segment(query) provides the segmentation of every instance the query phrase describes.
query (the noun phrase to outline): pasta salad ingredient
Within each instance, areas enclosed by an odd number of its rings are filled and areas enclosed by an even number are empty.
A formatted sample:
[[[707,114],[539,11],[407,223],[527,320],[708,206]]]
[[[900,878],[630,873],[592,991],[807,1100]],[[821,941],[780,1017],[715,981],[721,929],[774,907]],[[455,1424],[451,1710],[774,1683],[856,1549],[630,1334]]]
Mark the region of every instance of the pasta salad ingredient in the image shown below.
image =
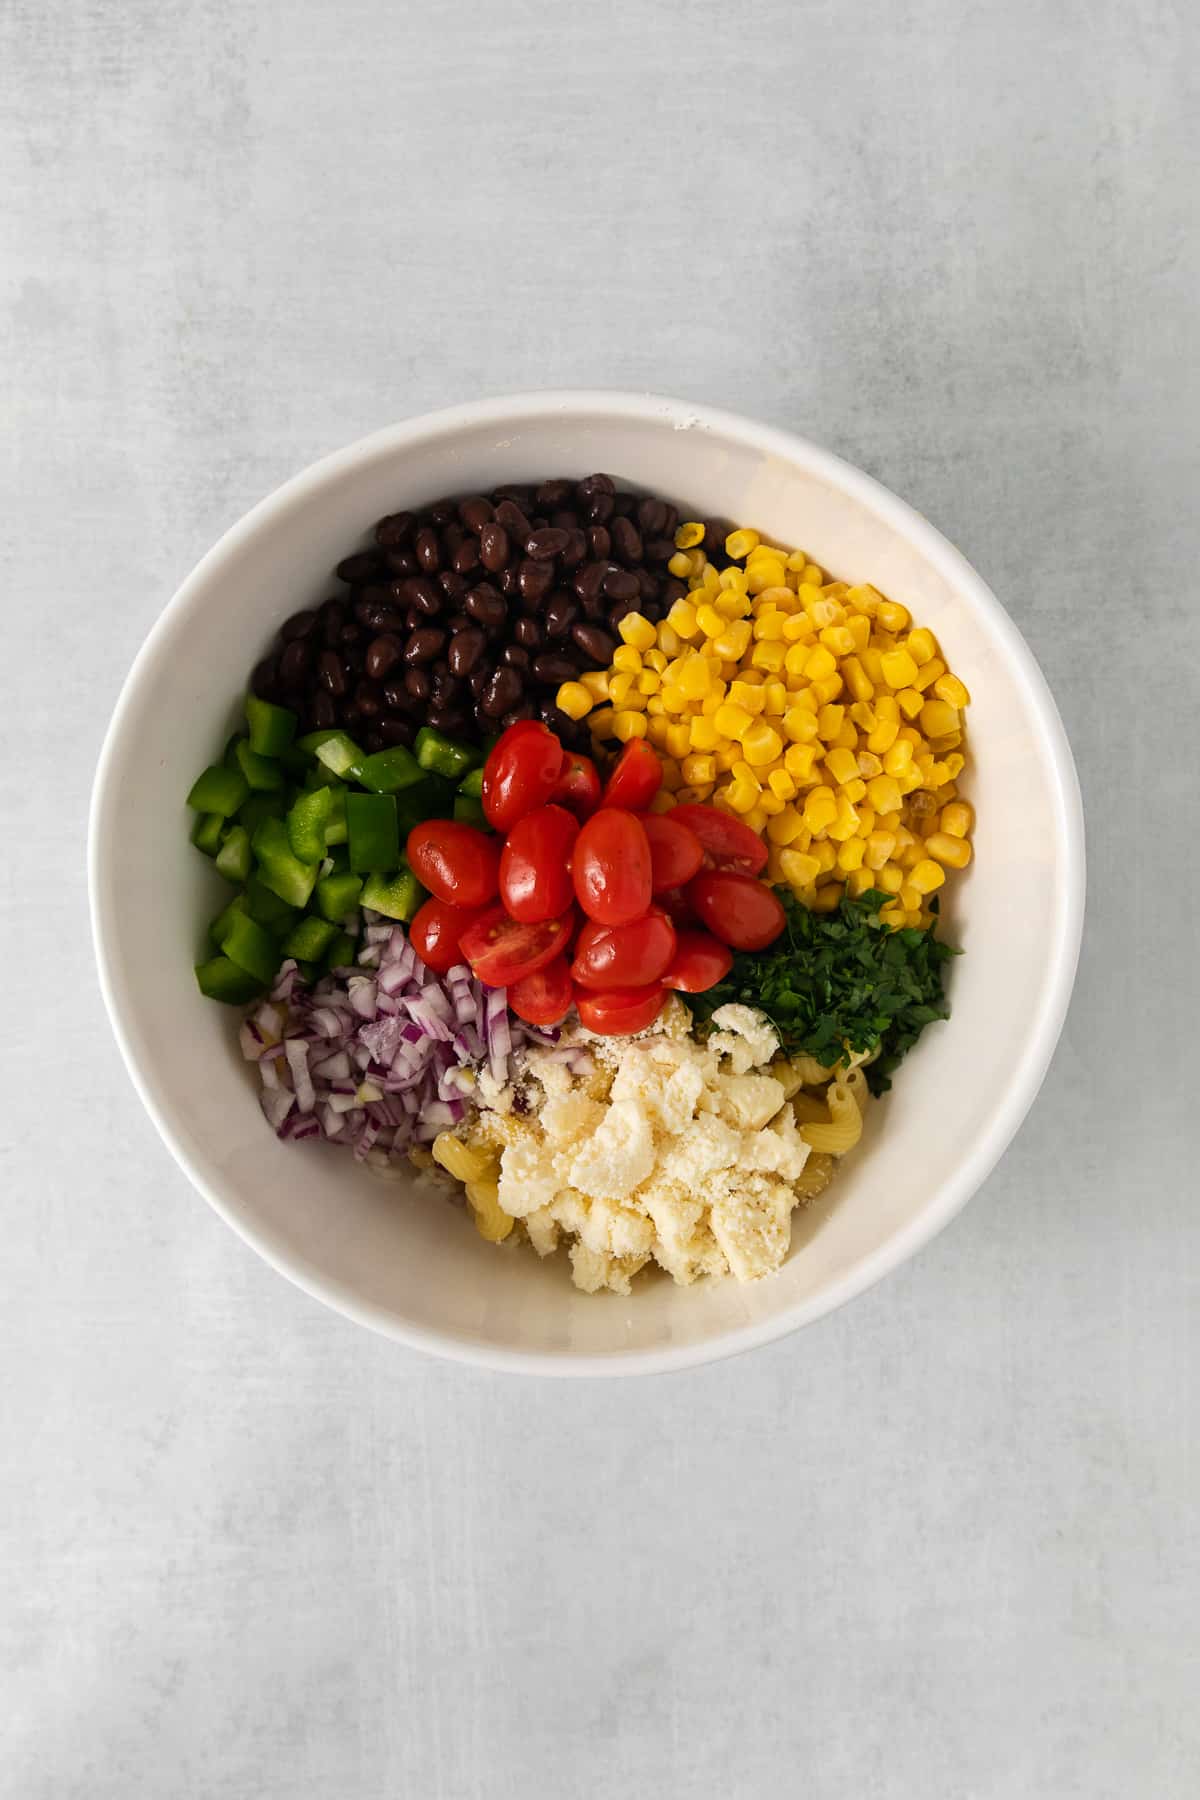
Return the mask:
[[[770,1018],[786,1055],[803,1055],[828,1068],[846,1062],[851,1055],[873,1057],[864,1073],[873,1093],[888,1089],[891,1074],[928,1024],[950,1016],[943,992],[943,968],[955,951],[937,938],[934,929],[892,929],[884,918],[886,894],[870,891],[856,898],[843,898],[835,913],[816,913],[790,895],[784,896],[785,932],[768,950],[735,954],[728,976],[690,1002],[698,1019],[710,1018],[722,1007],[735,1002],[759,1009]]]

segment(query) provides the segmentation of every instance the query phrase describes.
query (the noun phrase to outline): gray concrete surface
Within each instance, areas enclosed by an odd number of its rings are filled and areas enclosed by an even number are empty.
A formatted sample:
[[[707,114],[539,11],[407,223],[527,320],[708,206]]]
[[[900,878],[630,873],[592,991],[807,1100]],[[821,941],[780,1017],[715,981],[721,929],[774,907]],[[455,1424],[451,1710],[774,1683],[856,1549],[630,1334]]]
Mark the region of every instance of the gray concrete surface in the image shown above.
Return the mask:
[[[1196,1101],[1198,389],[1196,159],[1198,13],[1186,0],[769,0],[753,5],[315,4],[0,4],[4,434],[3,993],[0,1015],[0,1792],[17,1800],[702,1796],[880,1800],[1185,1800],[1200,1787],[1197,1476],[1200,1226]],[[90,771],[116,689],[148,625],[198,556],[251,502],[320,453],[398,416],[482,392],[582,383],[657,387],[796,426],[868,467],[930,515],[993,582],[1044,663],[1076,747],[1087,802],[1093,882],[1076,1004],[1049,1082],[1015,1147],[962,1219],[912,1265],[834,1319],[762,1354],[678,1378],[589,1388],[509,1381],[421,1361],[325,1312],[258,1263],[188,1189],[138,1108],[101,1015],[85,926],[83,835]]]

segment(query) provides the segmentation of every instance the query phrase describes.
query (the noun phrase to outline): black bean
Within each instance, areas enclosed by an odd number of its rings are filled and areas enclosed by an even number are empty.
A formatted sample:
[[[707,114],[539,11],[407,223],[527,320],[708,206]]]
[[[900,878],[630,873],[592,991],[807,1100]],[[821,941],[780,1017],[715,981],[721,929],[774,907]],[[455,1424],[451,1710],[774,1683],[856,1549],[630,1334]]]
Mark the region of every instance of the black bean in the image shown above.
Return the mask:
[[[268,656],[255,666],[251,679],[251,689],[258,698],[271,700],[278,692],[278,669],[274,660]]]
[[[636,498],[631,492],[618,491],[613,494],[613,509],[614,517],[631,517],[636,507]]]
[[[313,695],[311,709],[312,729],[328,729],[334,725],[337,714],[336,706],[333,697],[327,690],[321,689]]]
[[[662,533],[665,528],[665,520],[667,512],[666,504],[660,500],[652,498],[644,498],[638,504],[636,511],[637,524],[643,535],[652,537]]]
[[[531,666],[530,650],[518,643],[510,643],[504,647],[500,659],[503,665],[522,672],[528,672]],[[488,672],[485,671],[485,681]]]
[[[570,533],[562,529],[549,527],[531,532],[525,543],[526,555],[539,563],[547,561],[560,554],[565,550],[570,542]]]
[[[572,721],[552,701],[542,701],[537,708],[539,718],[562,740],[570,738]]]
[[[507,609],[502,595],[491,584],[481,583],[472,588],[468,593],[464,602],[464,610],[473,620],[486,627],[503,624],[507,616]]]
[[[427,574],[435,573],[441,565],[441,545],[436,532],[427,526],[422,528],[416,533],[413,544],[414,551],[419,567]]]
[[[350,555],[337,564],[335,571],[337,577],[348,584],[357,585],[371,580],[380,572],[381,560],[375,551],[364,551]]]
[[[602,592],[610,566],[607,562],[597,561],[586,563],[576,571],[573,583],[575,594],[585,603],[597,597]]]
[[[591,660],[593,666],[607,669],[617,644],[613,637],[597,625],[579,622],[571,628],[571,636],[574,642]]]
[[[491,522],[494,516],[493,504],[483,496],[475,495],[460,501],[458,505],[458,515],[464,526],[474,534],[480,535],[484,527]]]
[[[615,483],[609,475],[602,473],[593,473],[580,482],[576,491],[581,497],[586,499],[598,494],[606,494],[612,496],[615,492]]]
[[[411,665],[418,665],[432,661],[441,653],[446,641],[446,632],[433,627],[423,626],[413,631],[408,639],[403,652],[405,661]]]
[[[403,511],[380,518],[375,528],[376,543],[385,548],[399,547],[410,535],[414,522],[414,515],[408,511]]]
[[[492,490],[492,499],[497,502],[505,499],[513,501],[519,505],[526,506],[532,502],[533,488],[532,484],[512,483],[507,483],[498,486]]]
[[[566,636],[578,615],[579,609],[574,597],[564,590],[555,590],[548,599],[544,618],[546,634],[551,638],[562,638]]]
[[[530,649],[538,649],[542,641],[542,627],[538,620],[531,616],[524,616],[517,619],[513,628],[513,635],[518,645]]]
[[[534,503],[540,508],[547,510],[565,506],[573,495],[573,483],[567,479],[554,478],[545,480],[536,488],[534,495]]]
[[[403,647],[398,637],[391,633],[387,633],[373,639],[367,647],[365,657],[365,666],[367,674],[374,679],[382,680],[401,659],[403,652]]]
[[[544,684],[557,689],[563,682],[571,680],[576,672],[574,665],[568,658],[548,652],[544,652],[534,658],[532,665],[532,673],[535,679]]]
[[[519,591],[519,567],[511,562],[498,574],[496,582],[500,592],[507,597],[515,596]]]
[[[642,613],[642,609],[636,600],[623,600],[613,603],[607,615],[608,623],[615,628],[626,616],[636,612]]]
[[[585,532],[576,526],[568,534],[568,544],[561,553],[560,559],[563,570],[570,570],[580,565],[588,557],[588,541]]]
[[[376,726],[372,726],[365,734],[363,738],[364,747],[368,752],[373,754],[383,750],[387,747],[387,741],[383,734]]]
[[[504,568],[508,561],[511,552],[508,536],[503,526],[495,522],[488,522],[481,528],[479,539],[479,547],[480,559],[487,570],[494,573]]]
[[[491,668],[481,664],[474,669],[467,680],[468,689],[473,699],[478,699],[491,677]]]
[[[331,599],[323,603],[319,616],[323,641],[331,646],[337,643],[338,635],[347,618],[346,610],[340,601]]]
[[[614,499],[610,493],[597,493],[587,502],[587,518],[590,524],[607,525],[614,517]]]
[[[460,576],[464,576],[479,565],[480,559],[478,543],[468,536],[453,552],[451,561],[453,572]]]
[[[456,514],[456,501],[452,498],[447,497],[434,502],[428,509],[429,517],[435,525],[442,526],[453,520]]]
[[[501,666],[494,671],[481,696],[480,704],[489,718],[498,718],[520,702],[521,694],[521,680],[519,674],[508,666]]]
[[[354,700],[362,717],[373,720],[383,711],[383,696],[380,684],[370,680],[361,680],[355,687]]]
[[[395,575],[401,577],[409,576],[417,572],[418,566],[415,555],[410,547],[406,546],[396,550],[388,550],[385,554],[385,560],[388,570]]]
[[[670,577],[661,587],[659,598],[664,610],[668,610],[677,599],[686,598],[689,591],[685,582],[674,577]]]
[[[554,571],[549,562],[527,559],[521,562],[518,573],[518,586],[521,597],[526,601],[537,603],[541,601],[554,583]]]
[[[657,598],[659,584],[658,579],[642,567],[634,571],[638,582],[640,601],[651,601]]]
[[[457,707],[431,707],[427,722],[433,729],[452,735],[459,733],[465,728],[468,716],[465,710]]]
[[[586,533],[587,554],[591,558],[606,562],[611,555],[611,537],[606,525],[590,525]]]
[[[449,672],[439,670],[434,673],[431,683],[430,700],[432,706],[442,708],[455,704],[462,694],[464,683]]]
[[[416,727],[412,721],[401,714],[395,711],[381,715],[377,728],[385,744],[389,746],[400,744],[411,747],[415,739]]]
[[[584,618],[596,622],[606,619],[616,603],[609,602],[602,593],[581,602]],[[631,601],[623,603],[629,609],[636,609],[636,602]]]
[[[702,546],[708,556],[725,558],[724,544],[726,539],[732,532],[734,528],[731,522],[725,519],[718,518],[706,521],[705,532]]]
[[[449,665],[455,675],[464,677],[469,675],[483,652],[485,641],[483,631],[476,629],[461,629],[451,638],[447,654]]]
[[[516,723],[535,718],[537,714],[537,710],[533,702],[527,700],[521,702],[504,714],[500,721],[502,728],[507,729]]]
[[[422,668],[410,667],[407,671],[404,678],[404,686],[413,700],[428,701],[431,685],[431,679],[429,673]]]
[[[338,699],[345,695],[347,687],[347,671],[343,660],[334,650],[324,650],[318,660],[317,674],[319,680],[331,695]]]
[[[673,539],[669,537],[647,539],[644,544],[644,552],[646,561],[650,563],[665,564],[675,552],[676,548]]]
[[[305,680],[311,665],[311,652],[308,639],[300,639],[286,645],[280,657],[278,667],[278,678],[281,685],[289,689],[297,687]]]
[[[411,698],[407,688],[407,674],[399,679],[394,679],[386,683],[383,689],[383,696],[385,707],[393,709],[404,709]]]
[[[633,522],[628,517],[616,517],[611,525],[611,536],[614,554],[627,566],[631,567],[641,563],[643,555],[643,541]]]
[[[444,602],[444,596],[434,582],[426,576],[410,577],[404,584],[405,596],[409,604],[428,617],[435,617],[441,612]]]
[[[640,592],[636,575],[632,571],[620,569],[610,564],[603,579],[603,592],[611,601],[636,599]]]
[[[294,614],[286,620],[280,630],[280,634],[286,642],[308,636],[317,624],[317,612],[310,610],[303,610]]]
[[[529,518],[521,504],[509,498],[503,498],[495,508],[495,522],[502,526],[510,537],[522,542],[528,537],[531,527]]]

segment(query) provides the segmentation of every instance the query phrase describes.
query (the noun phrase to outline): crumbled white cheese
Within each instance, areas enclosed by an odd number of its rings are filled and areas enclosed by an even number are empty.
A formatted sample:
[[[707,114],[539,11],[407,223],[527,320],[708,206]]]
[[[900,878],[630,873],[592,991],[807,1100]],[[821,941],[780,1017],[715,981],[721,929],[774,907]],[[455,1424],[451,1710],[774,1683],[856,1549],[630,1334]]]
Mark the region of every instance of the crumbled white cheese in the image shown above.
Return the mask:
[[[569,1240],[573,1279],[583,1290],[629,1293],[631,1277],[652,1258],[680,1284],[729,1271],[747,1281],[778,1267],[787,1253],[795,1189],[809,1153],[779,1081],[763,1070],[778,1051],[778,1037],[768,1018],[749,1007],[729,1004],[713,1015],[718,1029],[702,1044],[691,1037],[686,1007],[672,1000],[653,1031],[631,1039],[604,1038],[577,1029],[565,1040],[575,1047],[586,1041],[595,1063],[581,1071],[560,1054],[527,1051],[523,1075],[525,1110],[481,1113],[478,1130],[500,1152],[499,1199],[504,1209],[522,1221],[537,1253],[548,1256],[564,1237]]]

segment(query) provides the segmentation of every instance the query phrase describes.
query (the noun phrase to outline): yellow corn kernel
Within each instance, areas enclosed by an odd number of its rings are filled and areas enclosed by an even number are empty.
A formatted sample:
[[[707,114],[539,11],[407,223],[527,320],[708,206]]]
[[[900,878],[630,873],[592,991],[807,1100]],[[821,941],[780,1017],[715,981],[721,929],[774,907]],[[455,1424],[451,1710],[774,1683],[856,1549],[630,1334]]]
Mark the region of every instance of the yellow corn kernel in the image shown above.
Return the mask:
[[[675,796],[665,789],[660,787],[649,803],[649,810],[653,813],[660,814],[668,811],[678,803]]]
[[[763,711],[765,703],[765,694],[763,690],[761,673],[754,679],[750,679],[751,671],[742,671],[741,677],[731,682],[728,691],[728,697],[731,703],[744,709],[756,717]]]
[[[657,695],[661,686],[661,677],[658,672],[650,668],[644,668],[639,674],[636,681],[636,689],[642,695],[648,697]]]
[[[711,664],[700,655],[693,653],[684,662],[678,678],[679,687],[689,701],[700,699],[708,692],[712,679]]]
[[[869,751],[862,750],[857,752],[856,760],[858,772],[864,779],[868,779],[883,772],[883,765],[879,757]]]
[[[856,776],[847,782],[843,782],[839,787],[839,794],[854,805],[866,797],[867,785],[865,781]]]
[[[705,602],[696,611],[696,620],[697,624],[706,637],[715,639],[723,634],[727,622],[712,604]]]
[[[907,913],[919,912],[924,898],[920,890],[913,886],[910,878],[903,883],[898,896],[900,902],[904,907]]]
[[[746,708],[728,698],[717,710],[713,717],[713,722],[721,735],[731,739],[740,740],[744,731],[753,723],[753,714]]]
[[[785,659],[785,650],[782,642],[764,640],[755,644],[750,655],[750,662],[752,667],[771,674],[778,674],[784,669]]]
[[[868,868],[875,871],[882,870],[889,862],[896,847],[895,833],[886,830],[874,829],[867,836],[864,860]]]
[[[935,699],[927,702],[923,705],[920,714],[921,728],[927,737],[934,738],[955,730],[958,723],[958,715],[956,709],[944,701]]]
[[[805,677],[808,659],[813,653],[813,646],[806,641],[791,643],[784,656],[784,667],[788,674],[800,677]]]
[[[866,846],[862,837],[856,836],[842,842],[839,847],[837,862],[839,870],[845,873],[860,869],[863,865]]]
[[[678,579],[684,579],[690,576],[692,572],[692,558],[689,553],[677,550],[670,558],[667,565],[669,572]]]
[[[626,615],[618,624],[618,631],[624,643],[640,652],[652,648],[656,641],[656,630],[654,625],[637,611]]]
[[[703,541],[705,534],[705,526],[702,522],[690,521],[679,524],[676,530],[674,540],[677,549],[688,550],[700,545]]]
[[[818,735],[826,742],[832,742],[841,731],[845,718],[845,707],[831,702],[821,705],[818,715]]]
[[[864,802],[856,804],[859,817],[858,835],[866,839],[875,828],[876,822],[876,815],[874,810],[866,803],[864,795]]]
[[[837,849],[833,843],[823,837],[811,845],[811,852],[818,860],[820,874],[824,875],[833,872],[836,868]]]
[[[946,673],[938,678],[934,685],[935,696],[960,712],[970,703],[970,694],[964,683],[956,676],[951,673]]]
[[[901,795],[895,779],[887,775],[872,777],[867,786],[867,792],[871,806],[878,814],[900,809]]]
[[[954,782],[965,766],[965,758],[956,751],[945,756],[945,765],[949,773],[949,779]]]
[[[683,639],[692,639],[698,631],[697,608],[690,602],[682,597],[673,602],[666,616],[669,626]]]
[[[748,650],[751,641],[752,627],[749,620],[740,618],[722,622],[723,628],[718,636],[710,640],[714,653],[724,662],[738,663]]]
[[[779,859],[786,879],[793,889],[800,891],[813,885],[822,869],[817,858],[811,854],[795,850],[785,850]]]
[[[556,705],[573,720],[582,719],[590,712],[594,704],[593,696],[580,681],[566,681],[558,689],[555,700]]]
[[[660,694],[653,694],[646,696],[646,712],[652,716],[665,717],[666,710]],[[654,671],[643,671],[643,677],[639,677],[639,685],[647,677],[655,673]]]
[[[610,678],[607,671],[596,670],[583,672],[578,678],[580,685],[584,686],[592,698],[592,704],[608,699]]]
[[[658,647],[667,659],[679,656],[683,641],[665,619],[658,627]]]
[[[838,817],[838,799],[832,788],[824,785],[818,785],[809,791],[806,797],[804,811],[804,825],[814,834],[825,831]]]
[[[744,731],[741,738],[745,760],[755,767],[771,762],[782,755],[784,747],[783,741],[778,732],[764,721],[758,720]]]
[[[918,862],[912,869],[909,876],[909,882],[920,897],[935,891],[944,884],[946,878],[944,869],[936,862],[929,858]]]
[[[859,656],[855,653],[847,656],[841,666],[841,671],[848,691],[855,701],[866,702],[873,697],[875,690],[874,685],[867,675]]]
[[[793,805],[784,805],[783,810],[769,820],[766,830],[766,836],[771,843],[781,848],[794,844],[805,831],[803,820]]]
[[[706,561],[704,566],[700,573],[698,584],[694,576],[691,580],[691,587],[693,591],[705,593],[710,597],[716,594],[720,589],[719,573],[712,563]]]
[[[613,725],[613,733],[622,744],[646,736],[648,723],[645,713],[630,709],[616,710]]]
[[[744,822],[760,836],[764,833],[770,816],[761,803],[761,793],[760,800],[749,811],[742,815]]]
[[[858,814],[852,802],[844,793],[839,793],[837,803],[838,807],[837,818],[826,828],[829,838],[840,843],[856,836],[859,822]]]
[[[786,571],[783,562],[776,557],[764,556],[756,556],[747,565],[747,587],[750,595],[758,595],[771,588],[784,585],[786,580]]]
[[[852,897],[857,898],[871,889],[874,885],[874,875],[868,868],[860,868],[850,872],[847,878],[847,891]]]
[[[804,663],[803,672],[811,682],[821,681],[833,676],[837,671],[836,659],[825,645],[819,644],[808,652]]]
[[[936,681],[946,673],[945,665],[939,658],[935,658],[918,669],[911,685],[919,692],[924,693],[935,685]]]
[[[702,716],[712,718],[725,701],[726,689],[724,681],[715,676],[708,692],[700,702],[700,711]]]
[[[715,753],[718,771],[722,773],[731,772],[737,762],[741,760],[741,748],[740,743],[722,739],[721,746]]]
[[[940,830],[953,837],[960,838],[968,837],[973,827],[974,819],[974,811],[971,805],[965,802],[955,802],[943,808],[940,818]]]
[[[904,646],[918,666],[922,666],[935,658],[937,654],[937,643],[931,631],[922,627],[910,631],[905,641]]]
[[[614,707],[619,708],[625,704],[628,696],[633,690],[636,684],[635,675],[626,670],[619,670],[610,677],[609,697]]]
[[[611,666],[612,670],[624,673],[639,673],[642,667],[642,658],[639,650],[628,644],[623,643],[614,650]]]
[[[814,772],[816,757],[816,746],[811,743],[792,743],[786,749],[784,755],[784,768],[791,774],[798,784],[807,785],[815,779]]]
[[[591,713],[587,721],[588,727],[593,737],[602,740],[611,739],[614,735],[613,729],[615,716],[614,709],[610,706],[603,706]]]
[[[948,760],[944,753],[950,751],[956,751],[963,742],[963,734],[960,729],[952,732],[940,735],[930,740],[931,747],[943,760]]]
[[[781,642],[783,638],[783,631],[787,616],[774,608],[766,609],[761,607],[755,611],[752,629],[754,640],[759,641],[768,641]]]
[[[676,682],[670,681],[664,672],[661,696],[666,712],[677,715],[685,711],[688,704],[686,697]]]
[[[678,760],[689,754],[691,738],[690,722],[672,722],[668,728],[665,746],[669,755]]]
[[[647,733],[648,740],[656,749],[665,750],[666,746],[666,735],[670,728],[670,721],[664,715],[648,716]]]
[[[898,895],[903,884],[904,878],[903,872],[897,864],[890,862],[880,868],[876,873],[876,881],[875,885],[883,891],[891,894]]]
[[[757,809],[769,819],[782,813],[785,807],[786,803],[775,795],[769,788],[762,788],[757,803]],[[765,826],[759,829],[765,830]]]
[[[768,776],[768,785],[773,793],[785,802],[794,798],[797,792],[797,787],[794,777],[788,772],[785,766],[772,769]]]
[[[715,781],[717,773],[715,760],[712,756],[699,753],[692,753],[684,756],[681,766],[684,777],[689,786],[711,786]]]
[[[760,541],[759,534],[752,529],[739,529],[728,535],[725,541],[726,556],[739,561],[747,557],[758,545]]]
[[[664,788],[671,792],[676,792],[683,784],[682,773],[676,761],[668,757],[663,757],[662,784]]]
[[[748,615],[752,604],[748,597],[735,590],[720,593],[712,602],[713,609],[726,623],[739,621]]]
[[[823,585],[825,579],[823,570],[816,564],[808,563],[802,573],[804,583],[819,587]]]
[[[699,715],[691,718],[688,726],[690,750],[694,752],[714,752],[722,740],[714,718]]]
[[[924,698],[922,693],[914,688],[904,688],[896,696],[902,715],[910,721],[918,717],[924,704]]]
[[[841,657],[853,655],[856,648],[854,637],[845,625],[831,624],[820,630],[820,641],[836,656]]]
[[[886,721],[880,720],[867,736],[867,747],[873,753],[885,756],[895,741],[898,734],[899,727],[896,721]]]
[[[905,649],[897,649],[884,652],[881,657],[881,669],[884,679],[890,688],[897,690],[910,688],[919,668]]]
[[[825,764],[835,784],[841,785],[858,777],[858,759],[850,749],[837,748],[827,751],[825,758]]]
[[[913,744],[905,738],[897,736],[896,740],[885,753],[883,759],[883,771],[889,776],[898,777],[913,763]]]
[[[648,667],[661,674],[668,665],[668,658],[660,648],[655,648],[645,652],[643,656],[644,666]]]
[[[793,644],[802,640],[809,641],[813,638],[815,629],[809,616],[801,610],[786,616],[783,627],[783,636],[786,643]]]
[[[877,620],[884,630],[891,632],[900,632],[906,629],[911,621],[909,612],[902,604],[883,599],[878,605],[876,611]]]
[[[938,863],[957,869],[965,868],[969,864],[972,854],[971,845],[965,838],[952,836],[943,831],[935,831],[925,839],[923,847],[927,854]]]

